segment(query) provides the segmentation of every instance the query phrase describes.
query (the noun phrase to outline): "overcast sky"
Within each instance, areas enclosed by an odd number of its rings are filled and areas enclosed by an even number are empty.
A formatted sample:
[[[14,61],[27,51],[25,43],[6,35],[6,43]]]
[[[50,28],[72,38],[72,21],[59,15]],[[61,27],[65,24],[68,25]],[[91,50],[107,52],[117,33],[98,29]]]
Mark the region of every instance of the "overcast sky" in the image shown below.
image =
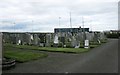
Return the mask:
[[[98,31],[113,30],[118,29],[118,1],[120,0],[0,0],[0,31],[6,31],[8,32],[12,31],[31,32],[29,31],[38,32],[54,32],[54,28],[70,28],[70,13],[71,11],[72,27],[75,28],[76,28],[80,26],[82,27],[83,26],[82,22],[83,20],[84,18],[84,27],[88,27],[91,29],[89,30]],[[60,19],[58,18],[61,17]],[[83,19],[81,18],[83,17]]]

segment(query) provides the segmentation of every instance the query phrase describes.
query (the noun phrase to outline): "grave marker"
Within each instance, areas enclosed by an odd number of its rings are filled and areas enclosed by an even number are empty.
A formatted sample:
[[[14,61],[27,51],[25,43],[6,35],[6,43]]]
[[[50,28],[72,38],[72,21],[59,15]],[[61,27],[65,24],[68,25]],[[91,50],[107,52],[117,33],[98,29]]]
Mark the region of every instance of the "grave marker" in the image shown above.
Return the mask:
[[[85,44],[84,48],[89,48],[89,40],[85,40]]]
[[[57,47],[59,42],[58,39],[58,35],[56,34],[54,38],[54,43],[55,47]]]

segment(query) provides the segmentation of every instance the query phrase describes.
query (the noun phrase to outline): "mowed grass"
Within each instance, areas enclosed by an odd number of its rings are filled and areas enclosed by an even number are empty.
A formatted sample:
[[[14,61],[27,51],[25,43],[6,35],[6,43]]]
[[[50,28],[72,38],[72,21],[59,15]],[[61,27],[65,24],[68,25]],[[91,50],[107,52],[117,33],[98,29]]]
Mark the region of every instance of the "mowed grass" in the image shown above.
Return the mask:
[[[19,62],[24,62],[37,59],[45,57],[49,56],[48,55],[44,53],[38,52],[38,53],[34,51],[35,52],[29,50],[33,50],[44,51],[53,52],[57,52],[72,53],[80,53],[90,51],[90,49],[91,48],[94,48],[99,46],[100,45],[102,44],[97,44],[91,43],[93,44],[90,44],[90,48],[89,47],[88,49],[83,48],[82,44],[80,48],[62,48],[48,47],[44,47],[34,46],[22,45],[8,44],[4,44],[4,56],[7,58],[14,59]],[[103,41],[102,43],[106,43],[108,41],[104,40]]]
[[[92,48],[94,48],[99,46],[103,43],[100,44],[96,43],[92,43],[91,45],[90,43],[90,48],[87,48],[89,49],[85,49],[82,44],[80,48],[64,48],[50,47],[42,47],[36,46],[22,45],[9,44],[5,44],[6,47],[11,47],[21,49],[34,50],[44,51],[53,52],[58,52],[71,53],[77,53],[86,52],[90,50],[91,47]]]
[[[32,60],[41,59],[39,58],[47,57],[47,54],[43,53],[38,52],[40,53],[30,51],[26,50],[28,51],[24,50],[22,50],[17,48],[9,47],[5,47],[4,50],[5,48],[4,53],[4,57],[12,59],[14,59],[18,62],[26,62]]]
[[[89,51],[89,49],[81,48],[60,48],[48,47],[40,47],[42,48],[38,48],[38,50],[45,51],[54,52],[58,52],[71,53],[79,53]]]
[[[24,49],[29,49],[36,50],[45,51],[54,52],[58,52],[71,53],[77,53],[86,52],[90,50],[91,49],[79,48],[64,48],[50,47],[43,47],[35,46],[21,45],[16,45],[10,44],[6,44],[5,46],[17,48]]]

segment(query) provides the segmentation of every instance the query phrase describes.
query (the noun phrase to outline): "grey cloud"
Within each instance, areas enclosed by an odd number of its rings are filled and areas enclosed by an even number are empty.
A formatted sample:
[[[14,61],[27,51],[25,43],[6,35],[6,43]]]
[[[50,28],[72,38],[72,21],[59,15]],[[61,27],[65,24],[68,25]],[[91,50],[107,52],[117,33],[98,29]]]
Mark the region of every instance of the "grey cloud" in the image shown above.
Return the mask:
[[[32,27],[32,22],[30,21],[34,20],[34,24],[42,28],[43,26],[43,32],[45,28],[45,27],[49,27],[49,25],[51,29],[49,29],[50,31],[55,27],[53,26],[59,27],[58,22],[58,17],[61,17],[61,26],[65,26],[63,27],[67,26],[65,25],[69,26],[69,13],[71,10],[72,16],[72,20],[73,26],[80,25],[82,20],[81,18],[82,16],[89,17],[89,19],[85,18],[86,24],[87,24],[91,23],[91,21],[91,20],[95,22],[92,22],[92,23],[107,24],[116,24],[117,20],[116,22],[117,14],[116,15],[117,10],[117,1],[114,0],[110,1],[107,0],[107,1],[102,0],[97,2],[94,0],[90,0],[94,2],[87,2],[88,0],[83,1],[81,0],[75,0],[77,1],[69,0],[50,0],[48,3],[47,0],[36,0],[38,1],[30,0],[23,1],[19,0],[15,0],[15,2],[6,0],[5,1],[3,0],[0,4],[0,10],[3,10],[3,12],[0,12],[0,17],[4,17],[5,16],[7,18],[9,16],[15,17],[16,21],[19,20],[21,21],[16,23],[19,23],[23,21],[29,21],[26,23]]]

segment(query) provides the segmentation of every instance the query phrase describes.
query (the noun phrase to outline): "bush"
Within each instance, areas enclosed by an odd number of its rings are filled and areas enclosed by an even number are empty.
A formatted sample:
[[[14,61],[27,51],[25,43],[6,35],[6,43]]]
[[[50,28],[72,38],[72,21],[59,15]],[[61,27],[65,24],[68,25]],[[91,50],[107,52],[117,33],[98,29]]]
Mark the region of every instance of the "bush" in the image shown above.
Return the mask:
[[[119,38],[119,34],[115,33],[109,34],[111,33],[107,34],[106,33],[107,38]]]

